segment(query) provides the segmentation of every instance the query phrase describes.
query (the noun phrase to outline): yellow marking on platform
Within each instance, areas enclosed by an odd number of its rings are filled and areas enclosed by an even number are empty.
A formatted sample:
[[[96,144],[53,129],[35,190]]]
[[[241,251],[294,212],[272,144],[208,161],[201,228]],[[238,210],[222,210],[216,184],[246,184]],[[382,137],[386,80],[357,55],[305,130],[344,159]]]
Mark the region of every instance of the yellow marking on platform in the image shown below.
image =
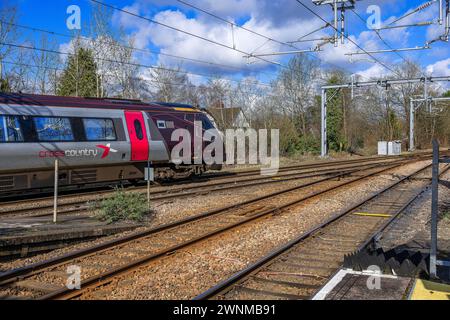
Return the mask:
[[[274,180],[281,180],[281,178],[279,177],[274,177],[270,179]]]
[[[450,285],[447,285],[440,283],[419,279],[418,278],[415,282],[410,299],[411,300],[450,300]]]
[[[393,216],[389,214],[379,213],[370,213],[360,212],[356,212],[358,213],[353,213],[353,215],[361,216],[376,217],[389,218]]]
[[[193,112],[197,112],[197,110],[189,108],[175,107],[176,108],[172,108],[177,111]]]

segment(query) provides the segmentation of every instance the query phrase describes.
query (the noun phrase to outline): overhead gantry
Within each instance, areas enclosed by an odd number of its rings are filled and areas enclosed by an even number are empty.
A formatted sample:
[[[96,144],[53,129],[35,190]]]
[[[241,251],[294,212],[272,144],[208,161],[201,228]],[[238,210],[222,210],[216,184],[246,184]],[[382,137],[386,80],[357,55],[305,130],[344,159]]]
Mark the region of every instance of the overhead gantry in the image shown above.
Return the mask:
[[[347,88],[352,89],[361,87],[380,86],[386,88],[396,85],[416,83],[423,83],[424,85],[425,99],[430,99],[427,96],[427,88],[430,83],[437,82],[441,82],[450,81],[450,76],[446,76],[442,77],[426,77],[406,79],[399,79],[385,80],[362,82],[352,82],[344,84],[322,86],[321,89],[321,157],[328,157],[327,123],[327,105],[328,101],[332,98],[342,89]],[[328,98],[327,90],[335,89],[330,98]]]

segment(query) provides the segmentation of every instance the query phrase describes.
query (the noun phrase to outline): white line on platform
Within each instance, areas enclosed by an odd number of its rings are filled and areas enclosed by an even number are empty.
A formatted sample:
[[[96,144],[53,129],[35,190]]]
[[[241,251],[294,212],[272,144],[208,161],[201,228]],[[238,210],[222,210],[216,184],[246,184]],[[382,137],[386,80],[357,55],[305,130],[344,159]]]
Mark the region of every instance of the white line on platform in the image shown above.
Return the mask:
[[[345,275],[349,274],[369,276],[379,276],[380,278],[384,278],[397,279],[398,277],[394,275],[389,275],[381,274],[371,270],[366,270],[361,272],[348,269],[340,269],[335,275],[311,300],[325,300],[326,296],[344,279]]]

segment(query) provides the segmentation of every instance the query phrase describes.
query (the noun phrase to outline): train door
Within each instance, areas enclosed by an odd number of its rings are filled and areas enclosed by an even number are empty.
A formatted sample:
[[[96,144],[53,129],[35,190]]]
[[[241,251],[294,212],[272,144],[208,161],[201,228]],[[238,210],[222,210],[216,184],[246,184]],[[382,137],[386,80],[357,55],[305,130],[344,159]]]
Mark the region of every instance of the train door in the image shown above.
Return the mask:
[[[125,111],[125,115],[128,131],[130,137],[131,149],[131,161],[147,161],[149,156],[149,143],[146,130],[144,119],[142,112],[134,111]]]

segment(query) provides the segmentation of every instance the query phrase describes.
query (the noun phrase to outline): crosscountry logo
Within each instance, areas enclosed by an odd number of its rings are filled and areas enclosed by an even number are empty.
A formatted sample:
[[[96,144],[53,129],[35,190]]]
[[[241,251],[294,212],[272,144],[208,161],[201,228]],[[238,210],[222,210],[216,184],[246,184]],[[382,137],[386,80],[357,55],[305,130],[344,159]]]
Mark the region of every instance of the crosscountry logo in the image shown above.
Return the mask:
[[[119,151],[112,148],[110,143],[109,142],[106,146],[104,145],[97,145],[98,148],[100,148],[104,150],[103,154],[101,158],[103,159],[107,157],[110,153],[110,152],[115,153],[116,153]]]

